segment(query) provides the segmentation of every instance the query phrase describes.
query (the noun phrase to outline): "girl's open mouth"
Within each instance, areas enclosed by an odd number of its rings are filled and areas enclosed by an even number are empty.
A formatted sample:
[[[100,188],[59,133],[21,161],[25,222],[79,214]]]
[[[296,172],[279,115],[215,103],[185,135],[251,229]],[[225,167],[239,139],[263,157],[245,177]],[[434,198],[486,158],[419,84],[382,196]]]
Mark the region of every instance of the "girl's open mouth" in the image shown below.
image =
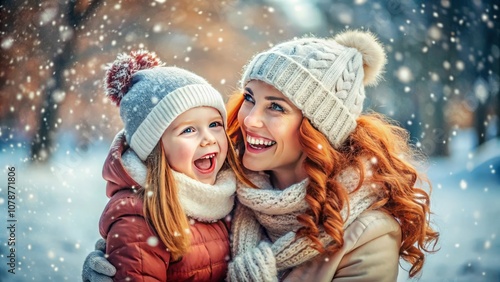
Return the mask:
[[[209,153],[194,161],[194,166],[202,173],[211,173],[215,168],[216,162],[215,158],[217,154],[215,153]]]

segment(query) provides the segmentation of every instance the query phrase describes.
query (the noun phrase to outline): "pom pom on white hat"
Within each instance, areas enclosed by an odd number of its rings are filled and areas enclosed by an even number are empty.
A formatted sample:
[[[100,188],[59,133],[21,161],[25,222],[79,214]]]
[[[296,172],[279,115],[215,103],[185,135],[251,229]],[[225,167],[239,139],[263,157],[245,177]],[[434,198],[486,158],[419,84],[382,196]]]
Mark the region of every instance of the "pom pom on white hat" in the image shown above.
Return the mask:
[[[334,39],[336,42],[346,47],[356,48],[362,54],[364,73],[364,79],[363,81],[365,86],[376,86],[382,78],[382,76],[386,62],[386,54],[381,44],[374,34],[367,32],[356,31],[347,31],[337,35]]]

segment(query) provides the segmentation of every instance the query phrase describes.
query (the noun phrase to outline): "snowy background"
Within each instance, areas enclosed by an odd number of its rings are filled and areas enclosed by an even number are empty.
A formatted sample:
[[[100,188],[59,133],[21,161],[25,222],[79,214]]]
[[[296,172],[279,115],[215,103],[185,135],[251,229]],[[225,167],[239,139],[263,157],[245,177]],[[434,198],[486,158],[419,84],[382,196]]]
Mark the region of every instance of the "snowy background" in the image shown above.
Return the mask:
[[[0,281],[79,281],[83,261],[99,237],[97,224],[101,212],[107,200],[104,193],[105,182],[101,179],[101,168],[108,146],[108,141],[95,141],[86,152],[78,152],[71,149],[72,143],[62,140],[60,153],[47,165],[39,167],[29,165],[25,162],[26,152],[12,147],[3,148],[0,157],[2,163],[0,201],[1,215],[7,214],[6,195],[3,184],[7,182],[7,166],[16,166],[17,203],[16,214],[18,221],[16,227],[17,266],[15,276],[7,273],[5,244],[0,245]],[[478,149],[472,149],[474,139],[470,131],[458,131],[451,145],[453,154],[450,158],[429,159],[429,175],[433,184],[432,205],[435,213],[434,222],[441,234],[440,251],[429,256],[420,281],[500,281],[500,172],[500,140],[492,140]],[[400,281],[407,281],[407,276],[404,271],[400,271]],[[3,239],[9,236],[5,229],[1,233]]]
[[[118,109],[104,97],[102,86],[105,64],[114,60],[117,54],[139,49],[154,51],[168,64],[194,71],[205,78],[225,96],[237,90],[241,67],[257,52],[291,38],[312,35],[328,38],[347,28],[369,30],[377,34],[387,50],[388,62],[384,79],[376,88],[367,89],[366,106],[397,121],[410,132],[412,139],[429,157],[428,173],[433,184],[432,205],[435,225],[441,233],[438,252],[428,258],[420,281],[500,281],[500,101],[500,6],[497,0],[223,0],[216,1],[152,0],[143,1],[67,0],[23,1],[7,0],[0,3],[0,221],[0,281],[79,281],[83,261],[99,237],[98,218],[107,201],[101,169],[111,139],[122,127]],[[16,275],[8,274],[8,170],[9,166],[16,168]],[[399,281],[407,281],[406,272],[402,269]]]

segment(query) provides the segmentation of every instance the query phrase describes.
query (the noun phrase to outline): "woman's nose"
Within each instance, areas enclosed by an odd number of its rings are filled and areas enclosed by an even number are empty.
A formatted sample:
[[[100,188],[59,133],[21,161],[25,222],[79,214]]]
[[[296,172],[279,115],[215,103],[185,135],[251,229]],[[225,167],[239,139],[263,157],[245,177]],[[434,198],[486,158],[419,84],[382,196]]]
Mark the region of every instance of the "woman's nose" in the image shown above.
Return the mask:
[[[252,109],[244,119],[244,125],[249,128],[252,127],[261,127],[263,126],[262,117],[260,112],[254,108],[255,109]]]

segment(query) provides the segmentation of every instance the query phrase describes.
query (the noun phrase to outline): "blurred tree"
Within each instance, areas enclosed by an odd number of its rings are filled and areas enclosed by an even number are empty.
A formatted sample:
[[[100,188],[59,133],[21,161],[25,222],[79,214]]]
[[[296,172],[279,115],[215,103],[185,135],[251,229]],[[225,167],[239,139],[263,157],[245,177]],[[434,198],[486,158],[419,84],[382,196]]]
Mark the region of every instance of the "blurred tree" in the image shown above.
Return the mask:
[[[30,1],[7,1],[0,4],[1,59],[0,82],[0,142],[19,148],[30,147],[33,156],[30,161],[47,161],[52,154],[64,146],[85,150],[92,143],[111,138],[122,126],[117,110],[103,95],[102,82],[105,64],[115,59],[116,54],[142,48],[157,52],[167,64],[187,68],[203,76],[224,94],[228,94],[236,90],[241,68],[254,52],[268,46],[269,38],[277,39],[290,35],[273,24],[282,18],[278,15],[274,17],[263,7],[248,6],[238,1],[183,1],[179,0],[129,1],[114,2],[81,0],[77,1],[62,1],[52,0],[41,3]]]
[[[470,92],[470,96],[475,102],[476,108],[474,112],[474,127],[476,132],[477,146],[479,146],[486,142],[488,138],[487,130],[493,120],[492,116],[500,117],[500,102],[498,99],[498,88],[500,69],[500,29],[494,25],[500,24],[494,19],[498,19],[500,14],[498,4],[494,4],[487,1],[469,1],[461,0],[457,5],[457,9],[459,13],[461,24],[457,25],[457,29],[463,40],[465,37],[469,40],[464,40],[464,45],[461,49],[462,53],[461,57],[465,58],[468,62],[468,69]],[[497,129],[496,136],[500,136]]]
[[[27,69],[36,65],[41,65],[36,63],[36,56],[35,54],[30,62],[24,55],[29,53],[33,48],[37,35],[32,33],[31,20],[38,10],[20,5],[14,0],[7,0],[0,3],[0,32],[1,36],[0,69],[0,144],[6,143],[10,140],[19,141],[19,136],[13,136],[13,129],[17,127],[21,123],[19,120],[25,118],[29,107],[23,111],[20,111],[23,95],[19,92],[27,92],[26,99],[36,99],[36,94],[33,90],[32,85],[37,83],[37,80],[26,74]],[[25,84],[17,84],[18,80],[23,80]]]
[[[416,84],[416,88],[420,90],[417,94],[422,115],[422,134],[420,135],[422,146],[426,153],[433,156],[449,156],[450,125],[445,117],[446,110],[452,91],[454,80],[453,70],[449,67],[456,55],[456,49],[451,45],[453,34],[454,19],[449,17],[450,7],[447,1],[419,6],[421,12],[419,25],[420,25],[421,40],[420,44],[411,48],[409,52],[419,54],[415,57],[420,63],[422,67],[421,75],[419,80]]]
[[[122,126],[117,110],[103,95],[102,83],[105,63],[111,62],[119,53],[141,48],[155,51],[167,64],[186,68],[203,76],[225,95],[237,90],[241,68],[253,54],[281,41],[306,34],[329,36],[346,28],[365,28],[377,33],[387,48],[389,59],[385,81],[368,93],[373,108],[390,116],[411,132],[412,139],[421,144],[424,151],[431,155],[446,155],[450,128],[473,126],[472,117],[477,107],[477,94],[487,86],[486,116],[475,115],[482,124],[498,121],[497,135],[500,131],[498,88],[498,31],[498,7],[486,1],[456,2],[445,0],[434,3],[395,0],[357,1],[344,0],[286,1],[270,0],[184,1],[180,0],[116,1],[67,0],[23,1],[6,0],[0,3],[0,30],[1,40],[0,65],[0,145],[5,143],[12,147],[31,147],[35,161],[47,159],[54,152],[67,145],[85,150],[90,143],[111,138]],[[474,33],[475,25],[484,25],[484,30]],[[481,70],[483,83],[475,83]],[[497,109],[491,107],[496,100]],[[61,136],[71,136],[63,141]]]
[[[52,58],[53,66],[52,78],[49,82],[42,98],[41,114],[36,133],[32,142],[31,153],[32,160],[39,161],[46,161],[48,155],[47,151],[52,151],[52,145],[55,131],[57,127],[57,120],[59,108],[58,104],[61,102],[65,94],[64,86],[65,82],[64,73],[75,59],[74,53],[77,48],[78,44],[79,33],[83,31],[85,23],[89,20],[90,16],[101,4],[102,0],[84,1],[70,1],[64,2],[60,2],[60,10],[65,10],[64,17],[66,20],[66,24],[53,25],[51,32],[60,34],[60,38],[57,46]],[[49,39],[58,37],[53,35],[47,37],[44,41],[50,42]]]

